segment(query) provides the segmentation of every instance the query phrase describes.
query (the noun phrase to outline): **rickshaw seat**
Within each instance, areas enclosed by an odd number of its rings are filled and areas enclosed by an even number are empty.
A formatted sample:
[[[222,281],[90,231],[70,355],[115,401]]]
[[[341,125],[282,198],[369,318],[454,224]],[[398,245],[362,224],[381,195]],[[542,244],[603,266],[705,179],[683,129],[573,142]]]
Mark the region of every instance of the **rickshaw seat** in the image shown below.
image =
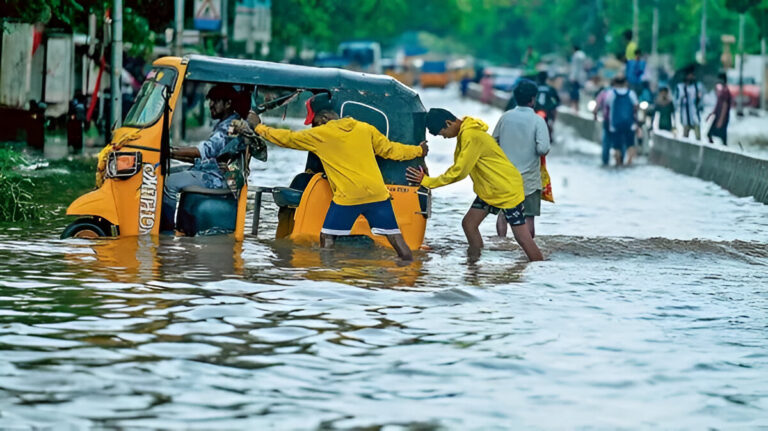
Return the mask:
[[[188,186],[180,190],[183,193],[195,193],[207,195],[222,195],[233,194],[229,188],[218,189],[214,189],[197,186],[191,185],[193,186]]]
[[[294,189],[289,187],[275,187],[272,191],[274,202],[280,207],[284,207],[295,208],[299,206],[303,192],[303,190]]]

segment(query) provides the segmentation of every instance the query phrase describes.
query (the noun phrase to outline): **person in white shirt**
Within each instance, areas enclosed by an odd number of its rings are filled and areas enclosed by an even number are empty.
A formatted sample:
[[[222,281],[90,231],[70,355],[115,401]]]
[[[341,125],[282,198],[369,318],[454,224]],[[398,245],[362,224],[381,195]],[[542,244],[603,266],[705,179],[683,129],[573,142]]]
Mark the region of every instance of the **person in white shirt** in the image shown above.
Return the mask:
[[[550,149],[550,140],[548,128],[544,119],[535,113],[533,109],[538,91],[538,86],[530,80],[523,80],[515,87],[514,96],[518,106],[504,113],[496,125],[492,134],[501,147],[507,157],[520,172],[522,176],[525,196],[524,205],[524,213],[526,224],[533,238],[535,234],[534,218],[540,214],[542,181],[540,170],[540,157],[547,154]],[[507,231],[505,218],[501,215],[497,221],[497,232],[499,236],[506,236]]]
[[[676,89],[676,97],[675,104],[680,114],[680,123],[683,127],[683,136],[687,138],[691,130],[693,130],[697,140],[701,140],[700,128],[702,105],[703,90],[701,84],[696,80],[694,67],[689,67],[686,71],[684,82],[678,83]]]

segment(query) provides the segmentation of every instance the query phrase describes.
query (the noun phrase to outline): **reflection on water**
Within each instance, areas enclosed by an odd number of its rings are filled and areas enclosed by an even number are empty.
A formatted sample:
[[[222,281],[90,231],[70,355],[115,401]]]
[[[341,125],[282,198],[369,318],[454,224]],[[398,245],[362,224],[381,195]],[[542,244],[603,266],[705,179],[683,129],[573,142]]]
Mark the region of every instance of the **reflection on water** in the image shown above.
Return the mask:
[[[513,240],[492,237],[492,220],[481,226],[488,246],[478,261],[468,258],[459,222],[473,197],[468,182],[437,191],[426,242],[430,249],[416,252],[414,264],[398,266],[391,250],[345,246],[333,251],[273,240],[275,207],[265,207],[261,235],[238,243],[229,237],[187,238],[163,237],[90,241],[57,239],[61,220],[35,231],[0,229],[0,429],[164,428],[168,429],[347,429],[758,428],[766,424],[768,350],[765,335],[768,320],[766,207],[657,168],[643,165],[622,171],[600,170],[592,156],[561,150],[549,160],[558,204],[544,207],[536,239],[549,260],[529,264]],[[432,141],[431,169],[442,170],[450,163],[452,143]],[[251,183],[281,186],[292,173],[253,169]],[[273,150],[270,163],[301,164],[301,153]],[[727,214],[738,222],[727,223],[712,214]]]

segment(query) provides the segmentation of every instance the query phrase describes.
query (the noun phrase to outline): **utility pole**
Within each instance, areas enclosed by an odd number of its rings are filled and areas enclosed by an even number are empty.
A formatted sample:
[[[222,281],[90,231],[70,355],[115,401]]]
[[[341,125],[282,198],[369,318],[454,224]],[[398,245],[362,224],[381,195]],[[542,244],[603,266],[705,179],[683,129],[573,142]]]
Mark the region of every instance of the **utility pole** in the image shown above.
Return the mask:
[[[654,85],[654,89],[658,89],[658,71],[659,67],[658,54],[658,43],[659,21],[659,13],[658,0],[655,0],[653,10],[652,34],[651,57],[651,81]]]
[[[183,54],[182,49],[182,42],[184,27],[184,0],[175,0],[175,21],[174,44],[174,55],[181,58]],[[173,144],[176,145],[180,145],[182,141],[183,103],[183,96],[180,94],[177,99],[176,105],[173,110],[172,134]]]
[[[739,16],[739,36],[738,40],[739,62],[739,91],[737,99],[737,116],[743,116],[743,100],[744,96],[743,89],[743,83],[744,53],[744,40],[745,13],[743,11]]]
[[[633,0],[633,32],[634,40],[639,46],[639,9],[638,0]]]
[[[227,52],[228,48],[228,0],[221,0],[221,28],[222,46],[223,52],[222,54]]]
[[[706,65],[706,51],[707,33],[707,29],[706,25],[707,21],[707,0],[702,0],[701,30],[700,41],[700,45],[701,63]]]
[[[113,7],[112,26],[113,24],[112,39],[111,92],[111,122],[113,130],[121,127],[122,115],[122,100],[121,79],[122,65],[123,43],[123,30],[122,21],[123,5],[122,0],[114,0]]]

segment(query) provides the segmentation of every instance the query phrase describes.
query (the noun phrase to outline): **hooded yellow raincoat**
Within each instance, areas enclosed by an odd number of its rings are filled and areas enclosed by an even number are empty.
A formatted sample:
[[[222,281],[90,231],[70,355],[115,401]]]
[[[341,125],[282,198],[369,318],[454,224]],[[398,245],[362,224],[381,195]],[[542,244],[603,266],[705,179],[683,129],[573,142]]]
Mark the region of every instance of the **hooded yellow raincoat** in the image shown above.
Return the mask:
[[[278,146],[314,152],[323,163],[333,195],[333,201],[339,205],[357,205],[387,200],[390,196],[375,158],[376,155],[387,159],[398,160],[408,160],[423,156],[421,146],[407,145],[390,141],[372,125],[348,117],[331,121],[323,125],[309,129],[295,132],[288,130],[271,128],[261,124],[256,126],[255,132]]]
[[[520,173],[509,160],[497,142],[487,133],[488,127],[483,121],[472,117],[465,117],[460,129],[454,154],[454,164],[443,174],[437,177],[426,177],[422,179],[421,185],[431,189],[457,182],[469,175],[474,183],[473,190],[482,200],[493,206],[504,209],[513,208],[524,201],[523,179]]]

